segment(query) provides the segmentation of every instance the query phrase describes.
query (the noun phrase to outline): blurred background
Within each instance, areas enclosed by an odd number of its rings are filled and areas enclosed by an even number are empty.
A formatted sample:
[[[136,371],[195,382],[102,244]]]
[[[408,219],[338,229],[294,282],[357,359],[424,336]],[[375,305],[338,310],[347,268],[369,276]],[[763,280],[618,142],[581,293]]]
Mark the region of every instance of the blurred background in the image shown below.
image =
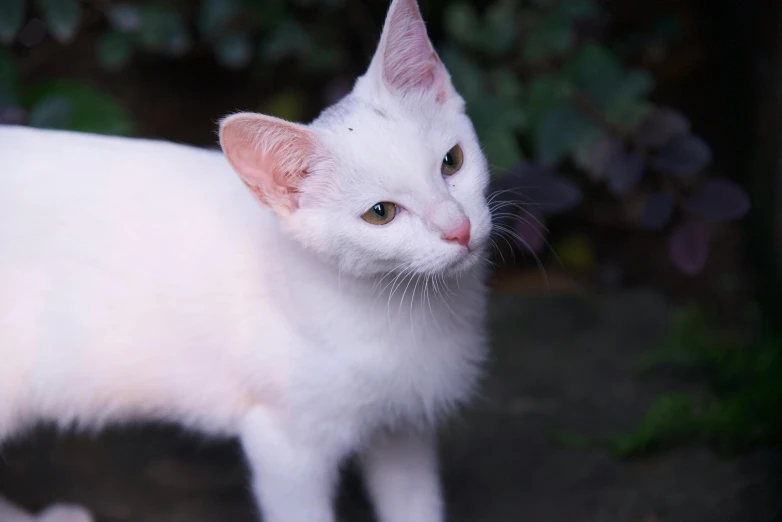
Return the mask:
[[[496,225],[491,324],[494,354],[483,395],[470,410],[443,429],[443,465],[452,521],[554,522],[773,521],[782,520],[782,213],[782,3],[775,0],[420,0],[430,35],[465,100],[492,167]],[[235,110],[251,110],[306,122],[347,92],[373,55],[388,4],[379,0],[0,0],[0,123],[165,139],[215,148],[217,119]],[[99,437],[59,436],[41,428],[34,438],[5,447],[0,464],[0,491],[34,510],[54,500],[79,501],[96,511],[99,521],[253,521],[244,466],[234,443],[197,440],[170,427],[144,426],[113,430]],[[370,512],[351,467],[340,499],[345,521],[371,520]]]

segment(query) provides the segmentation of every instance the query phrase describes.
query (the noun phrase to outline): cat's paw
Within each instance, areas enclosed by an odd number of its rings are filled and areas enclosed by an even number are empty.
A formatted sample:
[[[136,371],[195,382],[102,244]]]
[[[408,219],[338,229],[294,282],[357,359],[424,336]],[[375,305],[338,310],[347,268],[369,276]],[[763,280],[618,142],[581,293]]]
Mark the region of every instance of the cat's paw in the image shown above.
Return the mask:
[[[71,504],[55,504],[48,507],[37,515],[36,522],[95,522],[90,513],[84,508],[80,506]]]

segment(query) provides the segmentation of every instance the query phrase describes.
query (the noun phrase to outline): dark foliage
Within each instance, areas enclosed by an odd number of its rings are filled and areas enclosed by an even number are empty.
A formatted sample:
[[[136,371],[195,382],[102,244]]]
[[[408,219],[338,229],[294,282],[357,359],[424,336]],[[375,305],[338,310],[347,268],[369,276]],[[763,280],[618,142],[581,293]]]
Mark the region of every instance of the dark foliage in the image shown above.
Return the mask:
[[[437,46],[468,108],[507,205],[502,216],[534,252],[545,245],[545,217],[580,207],[587,218],[596,199],[613,201],[614,220],[630,226],[669,234],[671,261],[686,274],[698,273],[708,258],[709,230],[715,223],[743,218],[750,206],[745,190],[727,180],[713,180],[706,174],[713,155],[708,145],[693,132],[686,117],[672,108],[655,106],[649,99],[655,84],[649,72],[625,66],[602,36],[606,18],[597,0],[534,1],[495,0],[481,10],[469,1],[434,3],[426,18],[445,31]],[[14,48],[35,46],[48,35],[58,42],[68,43],[87,25],[102,31],[95,41],[95,59],[108,71],[121,71],[140,53],[178,60],[193,53],[208,52],[227,70],[253,69],[260,74],[280,63],[294,63],[300,75],[334,79],[323,88],[339,97],[338,81],[351,55],[337,23],[346,7],[341,0],[194,0],[183,2],[148,1],[6,0],[0,4],[0,41]],[[0,122],[126,135],[134,134],[134,120],[111,96],[85,84],[65,80],[30,86],[19,74],[14,54],[0,50]],[[284,118],[297,119],[303,101],[298,93],[285,93],[265,104],[266,110]]]

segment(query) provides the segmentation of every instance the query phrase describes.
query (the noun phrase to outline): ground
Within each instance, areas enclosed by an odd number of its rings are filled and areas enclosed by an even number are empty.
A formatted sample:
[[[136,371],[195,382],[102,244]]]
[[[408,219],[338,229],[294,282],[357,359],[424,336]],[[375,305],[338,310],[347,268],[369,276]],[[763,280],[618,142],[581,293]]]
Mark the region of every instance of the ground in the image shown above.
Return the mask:
[[[633,461],[617,461],[606,452],[571,449],[555,442],[555,434],[564,430],[597,437],[609,436],[634,426],[655,396],[675,383],[659,378],[642,378],[632,369],[635,359],[663,335],[668,315],[664,300],[654,292],[639,290],[608,295],[524,297],[510,293],[494,296],[492,308],[493,358],[481,397],[471,408],[444,427],[442,459],[450,522],[772,522],[780,519],[779,477],[770,476],[780,456],[768,450],[733,458],[719,457],[705,447],[688,447]],[[0,465],[0,492],[34,510],[54,500],[81,502],[94,511],[101,522],[251,522],[256,515],[248,491],[247,472],[234,442],[205,441],[171,428],[145,426],[113,430],[98,437],[56,436],[44,429],[24,442],[4,448]],[[340,509],[344,522],[370,522],[372,518],[358,479],[349,468],[341,493]]]

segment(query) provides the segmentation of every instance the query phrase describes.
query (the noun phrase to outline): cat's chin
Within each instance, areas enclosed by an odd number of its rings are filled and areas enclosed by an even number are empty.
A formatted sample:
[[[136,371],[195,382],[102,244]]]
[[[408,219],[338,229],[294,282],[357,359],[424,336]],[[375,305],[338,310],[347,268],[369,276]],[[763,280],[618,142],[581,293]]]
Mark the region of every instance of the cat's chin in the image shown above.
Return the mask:
[[[444,270],[447,275],[456,276],[460,275],[476,267],[485,262],[486,256],[486,247],[484,246],[467,251],[453,262]]]

